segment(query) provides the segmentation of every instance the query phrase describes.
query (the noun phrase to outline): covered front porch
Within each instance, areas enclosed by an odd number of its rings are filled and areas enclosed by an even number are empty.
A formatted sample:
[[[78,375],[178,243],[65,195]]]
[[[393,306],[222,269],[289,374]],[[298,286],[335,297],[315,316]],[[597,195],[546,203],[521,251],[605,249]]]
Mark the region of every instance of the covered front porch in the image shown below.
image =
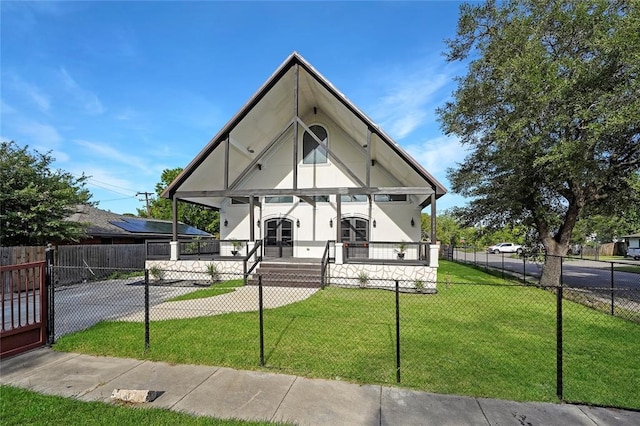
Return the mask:
[[[305,253],[317,249],[319,243],[312,241],[297,241],[285,246],[280,246],[276,255],[265,246],[265,240],[222,240],[210,238],[172,241],[147,241],[147,269],[154,267],[173,272],[178,275],[182,272],[190,274],[199,273],[206,275],[208,269],[214,264],[216,270],[222,274],[234,274],[241,275],[247,283],[260,273],[260,265],[277,263],[289,265],[290,269],[285,273],[280,272],[282,280],[296,275],[300,265],[312,265],[318,270],[316,287],[365,278],[379,287],[393,287],[395,280],[401,280],[403,287],[420,287],[431,292],[435,291],[437,274],[439,245],[426,242],[361,241],[356,243],[328,241],[323,242],[322,257],[293,256],[294,253]]]

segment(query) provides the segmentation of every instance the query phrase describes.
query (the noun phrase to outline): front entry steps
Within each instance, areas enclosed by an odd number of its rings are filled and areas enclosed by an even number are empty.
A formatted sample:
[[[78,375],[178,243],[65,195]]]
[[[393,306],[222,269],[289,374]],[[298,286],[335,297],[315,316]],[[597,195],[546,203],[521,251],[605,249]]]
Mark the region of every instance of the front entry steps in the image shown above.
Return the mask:
[[[284,261],[263,261],[253,274],[252,278],[248,280],[247,285],[258,285],[258,277],[262,275],[262,285],[267,286],[290,287],[321,288],[322,267],[319,261],[308,260],[303,262],[297,261],[286,262]]]

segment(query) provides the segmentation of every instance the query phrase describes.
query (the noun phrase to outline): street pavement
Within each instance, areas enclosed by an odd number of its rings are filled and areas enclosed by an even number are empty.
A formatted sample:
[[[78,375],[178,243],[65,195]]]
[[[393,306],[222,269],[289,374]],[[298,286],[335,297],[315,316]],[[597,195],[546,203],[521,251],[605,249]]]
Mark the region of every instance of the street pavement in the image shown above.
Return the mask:
[[[211,366],[179,365],[139,360],[56,352],[46,347],[0,361],[0,383],[29,389],[40,393],[64,396],[86,401],[114,402],[111,397],[115,389],[156,391],[160,394],[154,401],[141,404],[151,407],[159,407],[201,416],[287,422],[298,425],[587,425],[640,426],[640,412],[616,409],[578,405],[531,402],[519,402],[462,396],[436,394],[400,388],[375,385],[362,385],[344,382],[254,371],[245,371]]]

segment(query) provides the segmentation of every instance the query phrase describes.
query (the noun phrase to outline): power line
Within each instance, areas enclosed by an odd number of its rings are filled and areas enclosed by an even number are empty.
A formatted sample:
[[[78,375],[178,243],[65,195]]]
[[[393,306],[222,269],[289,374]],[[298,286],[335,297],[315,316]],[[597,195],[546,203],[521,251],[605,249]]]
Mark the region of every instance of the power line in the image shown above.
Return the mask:
[[[128,196],[126,197],[118,198],[106,200],[100,200],[98,201],[102,203],[107,202],[116,201],[128,199],[134,198],[136,196]]]

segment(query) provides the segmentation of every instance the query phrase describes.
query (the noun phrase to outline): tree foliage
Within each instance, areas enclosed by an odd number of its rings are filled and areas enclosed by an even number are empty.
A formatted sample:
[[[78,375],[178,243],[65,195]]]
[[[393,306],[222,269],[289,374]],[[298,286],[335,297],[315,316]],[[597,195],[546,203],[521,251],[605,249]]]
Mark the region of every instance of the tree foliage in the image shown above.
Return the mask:
[[[42,245],[48,242],[75,241],[85,234],[86,225],[64,220],[71,215],[78,204],[88,204],[91,195],[85,187],[86,176],[76,177],[69,173],[61,170],[51,170],[53,159],[49,153],[42,154],[37,151],[30,152],[27,146],[21,148],[14,142],[2,142],[0,146],[0,238],[2,246]]]
[[[487,247],[500,242],[512,242],[520,244],[527,244],[527,234],[526,229],[520,226],[508,226],[497,229],[486,228],[481,226],[465,226],[462,220],[455,215],[453,211],[448,210],[438,216],[436,221],[437,225],[436,233],[440,244],[460,247],[463,246],[472,246],[479,250],[483,250]],[[430,216],[426,213],[422,213],[421,218],[421,224],[423,239],[428,239],[431,227],[430,220]]]
[[[185,203],[178,203],[178,219],[179,221],[215,235],[219,234],[219,213],[201,206]],[[172,204],[171,200],[161,197],[162,191],[182,172],[183,168],[175,168],[173,169],[166,169],[162,172],[159,183],[155,185],[156,198],[150,201],[149,207],[150,213],[149,217],[159,219],[172,220]],[[146,210],[138,209],[138,215],[141,217],[148,217]]]
[[[458,167],[448,171],[453,190],[473,199],[461,212],[468,223],[480,221],[499,227],[511,223],[534,227],[549,254],[562,255],[566,253],[577,220],[586,208],[590,213],[609,214],[638,202],[640,197],[633,183],[640,167],[640,24],[639,2],[592,0],[557,1],[513,0],[497,3],[491,0],[482,5],[462,5],[456,37],[448,42],[448,59],[452,61],[469,59],[468,73],[459,79],[453,99],[437,111],[445,133],[457,135],[468,150],[468,155]],[[558,264],[545,269],[545,284],[557,280]]]

